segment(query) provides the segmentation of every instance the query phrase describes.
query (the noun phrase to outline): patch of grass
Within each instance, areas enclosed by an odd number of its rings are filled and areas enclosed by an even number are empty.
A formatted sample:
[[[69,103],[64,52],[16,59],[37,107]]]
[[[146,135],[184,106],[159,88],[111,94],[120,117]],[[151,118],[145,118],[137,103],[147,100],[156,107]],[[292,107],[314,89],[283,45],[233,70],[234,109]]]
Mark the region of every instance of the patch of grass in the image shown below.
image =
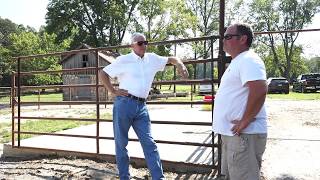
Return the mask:
[[[168,97],[167,99],[165,98],[159,98],[155,100],[157,101],[165,102],[170,102],[185,101],[191,101],[191,97],[189,96],[185,97]],[[203,99],[203,96],[194,96],[193,99],[193,101],[198,101]]]
[[[291,92],[288,94],[269,94],[268,93],[267,98],[274,99],[293,100],[320,100],[320,94],[319,92],[315,93],[303,93]]]
[[[0,109],[0,115],[4,115],[11,114],[11,108],[2,108],[4,109]]]
[[[31,120],[21,123],[20,130],[22,131],[39,132],[52,133],[64,130],[75,128],[80,126],[94,124],[95,122],[78,121],[62,120],[64,121],[44,120],[29,121]],[[0,123],[0,143],[6,143],[11,141],[11,123]],[[112,119],[111,114],[107,113],[103,113],[105,114],[101,114],[101,119]],[[21,139],[24,139],[29,138],[34,136],[36,135],[21,134]],[[83,118],[95,118],[96,116],[95,114],[84,117],[80,117]]]
[[[63,94],[61,93],[48,93],[44,94],[40,94],[40,101],[43,102],[62,102],[63,98]],[[21,101],[36,102],[38,101],[39,95],[37,94],[31,94],[27,95],[22,95],[21,97]],[[8,101],[10,100],[9,96],[5,97],[0,98],[0,102],[3,102],[7,104],[11,103]]]
[[[190,92],[191,90],[191,85],[176,85],[176,91],[179,92]],[[163,93],[169,92],[173,92],[174,87],[173,85],[169,86],[171,85],[161,85],[161,87],[160,91]],[[160,86],[156,87],[159,88],[159,87]]]
[[[202,104],[201,110],[206,111],[212,111],[212,105],[210,104],[204,104],[203,106]]]
[[[61,102],[63,98],[63,94],[61,93],[51,93],[49,94],[40,94],[40,102]],[[32,95],[27,95],[21,96],[21,101],[36,102],[38,101],[39,95],[35,94],[30,94]]]

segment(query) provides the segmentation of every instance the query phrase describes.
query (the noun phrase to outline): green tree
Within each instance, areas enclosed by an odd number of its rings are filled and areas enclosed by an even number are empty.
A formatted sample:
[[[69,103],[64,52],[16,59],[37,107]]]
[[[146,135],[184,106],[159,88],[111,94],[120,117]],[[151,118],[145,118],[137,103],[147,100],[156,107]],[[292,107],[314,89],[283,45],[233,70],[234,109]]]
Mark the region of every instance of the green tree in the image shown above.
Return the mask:
[[[286,60],[285,51],[283,46],[279,45],[280,46],[275,47],[275,50],[279,59],[278,63],[276,66],[274,59],[273,61],[274,56],[272,51],[271,49],[266,47],[267,46],[260,46],[258,52],[264,51],[263,53],[259,53],[264,61],[265,63],[268,78],[269,77],[276,77],[283,76],[283,73],[282,75],[279,67],[278,69],[278,65],[281,66],[286,66]],[[292,80],[296,78],[299,74],[306,73],[309,71],[309,70],[305,62],[305,58],[302,57],[302,47],[300,46],[294,46],[293,51],[291,62],[291,71],[290,76],[287,80]]]
[[[307,64],[308,68],[311,73],[320,73],[320,57],[314,57],[309,60],[306,60],[305,63]]]
[[[189,28],[190,24],[191,12],[187,8],[185,2],[182,0],[170,1],[172,0],[141,0],[137,8],[138,12],[135,18],[134,30],[139,32],[139,31],[144,33],[149,41],[163,41],[165,40],[182,38],[187,36],[186,30]],[[160,55],[167,56],[175,55],[172,49],[172,44],[168,45],[148,46],[148,51],[154,52]],[[163,72],[157,73],[155,77],[156,80],[172,80],[174,76],[174,71],[173,67],[169,67]]]
[[[286,31],[299,29],[303,29],[306,25],[311,23],[314,16],[319,10],[320,0],[314,0],[302,1],[294,0],[255,0],[250,3],[249,9],[249,14],[248,18],[252,23],[254,27],[255,31]],[[281,76],[285,76],[288,80],[296,74],[292,71],[294,64],[294,57],[296,54],[294,45],[299,33],[289,32],[285,32],[280,34],[270,34],[262,36],[258,36],[258,39],[270,48],[272,53],[272,58],[270,59],[278,70]],[[283,57],[279,54],[278,47],[280,44],[283,48]]]
[[[14,57],[30,55],[37,54],[45,54],[51,52],[55,52],[62,51],[66,50],[69,46],[71,40],[66,40],[59,44],[55,44],[54,39],[55,41],[56,35],[54,34],[49,34],[45,32],[39,32],[41,33],[33,32],[23,32],[18,34],[14,33],[9,36],[10,40],[12,44],[7,48],[10,52],[9,57]],[[21,71],[27,72],[30,71],[59,70],[61,69],[61,65],[59,65],[59,57],[47,57],[45,58],[37,58],[30,60],[21,60]],[[54,75],[38,74],[24,77],[23,82],[24,85],[32,85],[55,84],[60,83],[61,81],[60,75]],[[8,69],[16,71],[17,66],[16,61],[14,61],[10,58],[7,59],[8,65]]]
[[[191,13],[186,7],[184,0],[169,1],[171,0],[141,0],[139,3],[137,10],[138,10],[137,16],[135,16],[135,22],[133,30],[143,32],[146,36],[149,41],[162,41],[176,38],[175,39],[187,36],[186,30],[190,27],[190,21]],[[155,47],[149,47],[149,50],[161,55],[170,55],[171,45],[163,45]]]
[[[132,20],[133,12],[139,0],[75,0],[71,1],[61,0],[50,0],[47,8],[48,12],[46,16],[47,26],[48,33],[57,33],[57,42],[61,42],[66,39],[71,37],[73,40],[71,46],[73,48],[78,46],[79,44],[84,43],[97,47],[104,46],[117,45],[121,43],[129,25]]]
[[[2,19],[0,16],[0,45],[4,46],[5,47],[9,45],[10,43],[9,39],[8,38],[11,33],[15,33],[18,32],[18,25],[17,25],[8,19]]]
[[[191,11],[193,16],[195,19],[194,23],[191,27],[193,35],[193,37],[208,36],[218,34],[219,16],[219,5],[219,1],[215,0],[187,0],[186,2],[188,7]],[[210,57],[211,45],[211,41],[205,41],[193,43],[192,46],[194,53],[194,58],[196,59],[201,58],[205,59]],[[210,63],[205,63],[201,64],[197,64],[193,66],[196,70],[196,78],[210,78],[213,71]]]
[[[218,34],[219,16],[218,12],[219,10],[219,1],[213,0],[186,0],[187,4],[189,8],[192,12],[196,20],[193,22],[195,23],[192,28],[194,37],[203,36],[209,36],[214,34]],[[202,48],[198,48],[198,57],[200,57],[207,58],[209,54],[210,48],[209,42],[205,41],[202,44]]]

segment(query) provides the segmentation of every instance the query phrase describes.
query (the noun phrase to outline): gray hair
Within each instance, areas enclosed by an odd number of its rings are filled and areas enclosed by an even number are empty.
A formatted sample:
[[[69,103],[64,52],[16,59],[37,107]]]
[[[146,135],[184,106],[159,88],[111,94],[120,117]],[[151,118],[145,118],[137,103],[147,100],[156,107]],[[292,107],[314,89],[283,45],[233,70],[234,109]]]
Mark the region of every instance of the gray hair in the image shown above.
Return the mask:
[[[131,43],[134,43],[136,38],[139,37],[144,37],[142,38],[146,39],[145,35],[141,33],[137,32],[136,32],[132,34],[131,39]]]

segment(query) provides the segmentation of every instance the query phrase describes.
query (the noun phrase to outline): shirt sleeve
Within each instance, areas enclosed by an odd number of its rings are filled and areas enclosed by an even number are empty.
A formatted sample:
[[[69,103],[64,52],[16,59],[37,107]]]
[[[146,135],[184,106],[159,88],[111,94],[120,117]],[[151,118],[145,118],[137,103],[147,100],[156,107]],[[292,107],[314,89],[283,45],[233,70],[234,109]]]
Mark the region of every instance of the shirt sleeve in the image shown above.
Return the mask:
[[[245,59],[240,69],[240,76],[242,85],[245,85],[248,81],[265,80],[266,80],[266,73],[265,66],[262,60],[260,58],[258,59]]]
[[[160,56],[154,53],[152,53],[152,55],[155,61],[154,60],[155,70],[158,71],[163,71],[168,61],[168,57],[166,57]]]
[[[115,61],[103,68],[103,71],[107,73],[110,77],[115,78],[115,77],[119,77],[121,73],[121,58],[117,57]]]

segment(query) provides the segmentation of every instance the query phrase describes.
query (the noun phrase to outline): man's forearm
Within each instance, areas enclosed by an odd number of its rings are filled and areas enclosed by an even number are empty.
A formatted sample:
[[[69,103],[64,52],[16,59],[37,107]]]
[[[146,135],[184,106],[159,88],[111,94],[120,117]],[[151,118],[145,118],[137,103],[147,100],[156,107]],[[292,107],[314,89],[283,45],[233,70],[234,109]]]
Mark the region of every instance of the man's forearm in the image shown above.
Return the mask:
[[[236,119],[231,122],[236,125],[232,126],[232,131],[235,135],[239,135],[242,131],[244,129],[252,122],[261,109],[265,101],[267,90],[266,82],[263,80],[258,80],[260,81],[256,81],[248,82],[247,84],[249,91],[248,99],[245,111],[243,117],[239,120]]]
[[[169,63],[170,63],[176,66],[177,68],[177,70],[180,76],[186,79],[189,76],[187,68],[185,66],[180,59],[173,57],[169,57],[168,62]]]
[[[250,92],[248,96],[248,100],[245,112],[241,120],[243,121],[247,121],[248,123],[248,124],[253,121],[256,115],[258,114],[262,107],[265,101],[266,94],[262,93],[252,92]]]
[[[110,80],[110,79],[109,75],[102,70],[100,70],[99,75],[101,81],[104,87],[108,89],[110,92],[114,94],[115,90],[115,89],[112,84]]]

